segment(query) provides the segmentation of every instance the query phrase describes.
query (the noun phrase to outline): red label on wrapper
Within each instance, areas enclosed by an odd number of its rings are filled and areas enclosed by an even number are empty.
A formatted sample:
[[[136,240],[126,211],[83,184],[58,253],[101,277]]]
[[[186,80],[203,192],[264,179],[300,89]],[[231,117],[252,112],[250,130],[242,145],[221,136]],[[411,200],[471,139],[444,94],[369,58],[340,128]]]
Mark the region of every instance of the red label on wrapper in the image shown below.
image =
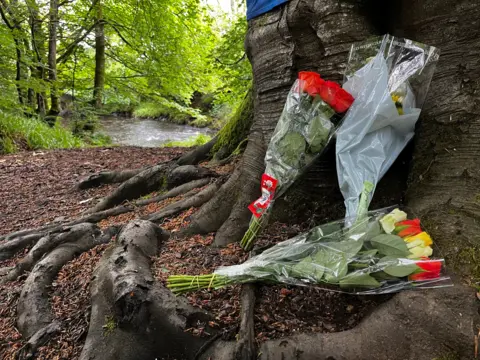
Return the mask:
[[[266,210],[269,206],[274,196],[275,191],[278,183],[278,180],[264,173],[261,180],[261,188],[262,196],[258,199],[250,204],[248,207],[251,212],[258,218],[261,217]]]

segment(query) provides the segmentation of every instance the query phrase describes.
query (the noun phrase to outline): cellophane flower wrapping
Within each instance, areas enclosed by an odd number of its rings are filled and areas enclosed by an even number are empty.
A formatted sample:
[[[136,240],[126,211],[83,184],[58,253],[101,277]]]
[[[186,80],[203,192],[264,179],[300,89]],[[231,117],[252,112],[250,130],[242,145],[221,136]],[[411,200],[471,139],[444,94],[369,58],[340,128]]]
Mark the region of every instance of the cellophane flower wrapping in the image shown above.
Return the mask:
[[[419,117],[440,52],[434,47],[407,40],[386,35],[353,45],[350,52],[343,88],[353,95],[355,101],[344,118],[336,136],[336,159],[339,185],[345,200],[347,221],[354,221],[366,213],[377,184],[413,136],[416,123]]]
[[[287,97],[284,109],[279,119],[266,152],[265,161],[266,168],[261,180],[261,186],[262,196],[250,205],[249,208],[253,214],[249,229],[241,243],[244,248],[248,248],[257,234],[267,221],[269,211],[273,205],[273,201],[284,193],[316,158],[321,155],[329,143],[340,123],[342,115],[350,106],[353,101],[353,97],[342,89],[338,84],[321,79],[319,74],[312,72],[301,72],[292,87]]]
[[[375,294],[396,292],[407,289],[431,288],[449,286],[453,285],[446,273],[443,259],[432,259],[428,257],[432,255],[432,241],[429,235],[421,230],[418,219],[405,222],[406,213],[397,209],[386,208],[369,212],[352,226],[346,228],[344,219],[315,227],[308,232],[282,242],[251,258],[243,264],[218,268],[214,274],[218,280],[210,282],[220,287],[234,283],[260,282],[323,287],[331,290],[359,294]],[[420,256],[419,251],[429,248],[427,256]],[[409,228],[405,223],[419,223]],[[399,234],[411,236],[400,237]]]

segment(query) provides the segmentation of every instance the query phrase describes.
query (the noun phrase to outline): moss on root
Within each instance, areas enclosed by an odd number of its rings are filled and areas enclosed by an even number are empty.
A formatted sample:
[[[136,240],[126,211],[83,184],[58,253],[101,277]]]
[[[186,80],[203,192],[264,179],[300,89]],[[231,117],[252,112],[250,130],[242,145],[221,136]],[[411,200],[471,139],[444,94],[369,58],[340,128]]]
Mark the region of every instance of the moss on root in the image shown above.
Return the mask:
[[[235,112],[232,117],[218,133],[218,139],[212,150],[212,154],[215,154],[216,159],[222,159],[228,156],[237,149],[238,145],[245,139],[246,139],[250,130],[253,120],[253,92],[251,87],[242,102]]]
[[[439,251],[436,256],[445,258],[447,268],[467,279],[472,283],[480,283],[480,234],[476,231],[478,219],[458,208],[450,205],[446,205],[429,212],[421,217],[422,225],[432,236]]]

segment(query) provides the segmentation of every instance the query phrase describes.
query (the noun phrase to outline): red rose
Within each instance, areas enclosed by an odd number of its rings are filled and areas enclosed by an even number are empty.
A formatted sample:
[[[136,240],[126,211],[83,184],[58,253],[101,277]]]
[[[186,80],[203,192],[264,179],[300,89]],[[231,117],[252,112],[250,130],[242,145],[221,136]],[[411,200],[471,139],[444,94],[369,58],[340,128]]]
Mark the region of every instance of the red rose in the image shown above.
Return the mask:
[[[330,81],[326,81],[322,86],[320,93],[319,93],[323,101],[324,101],[329,105],[338,113],[344,113],[349,109],[352,104],[354,100],[353,96],[346,91],[338,84],[334,82]]]
[[[321,75],[315,72],[310,72],[304,71],[299,73],[298,78],[300,81],[300,87],[301,91],[308,93],[310,96],[314,96],[319,93],[321,84],[325,82],[320,76]]]
[[[336,113],[345,113],[350,107],[354,100],[353,96],[346,91],[336,82],[328,81],[323,80],[317,72],[299,72],[300,87],[301,91],[308,93],[311,96],[319,95],[323,101],[333,108]]]
[[[417,281],[422,280],[427,280],[432,279],[439,278],[442,267],[442,261],[434,260],[423,260],[414,263],[424,271],[420,273],[413,274],[409,276],[409,280]]]

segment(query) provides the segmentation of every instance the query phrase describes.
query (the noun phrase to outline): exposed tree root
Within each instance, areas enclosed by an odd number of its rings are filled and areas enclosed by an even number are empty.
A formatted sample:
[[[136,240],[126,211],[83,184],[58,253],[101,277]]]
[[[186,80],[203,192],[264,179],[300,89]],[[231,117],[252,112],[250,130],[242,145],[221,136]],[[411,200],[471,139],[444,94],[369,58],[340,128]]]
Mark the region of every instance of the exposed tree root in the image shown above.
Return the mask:
[[[149,168],[143,171],[124,182],[110,194],[99,202],[98,204],[88,211],[88,213],[93,213],[108,209],[114,206],[121,204],[123,201],[135,199],[156,190],[160,190],[165,184],[166,173],[169,171],[169,166],[165,164],[161,164]]]
[[[366,318],[354,329],[342,332],[323,334],[301,334],[286,338],[264,342],[258,350],[260,360],[294,359],[381,360],[389,358],[400,359],[430,360],[434,358],[444,358],[469,359],[473,357],[473,335],[472,326],[479,318],[472,290],[462,285],[458,285],[453,288],[438,289],[431,291],[420,291],[402,292],[386,303],[382,305]],[[203,359],[230,360],[236,344],[219,341],[206,352]]]
[[[33,244],[40,239],[43,235],[39,233],[32,234],[21,236],[12,240],[6,240],[6,242],[0,245],[0,260],[5,260],[10,258],[14,256],[18,252],[23,249]]]
[[[238,335],[238,340],[235,347],[234,354],[234,360],[255,360],[257,356],[255,340],[254,323],[255,290],[255,284],[246,284],[242,286],[242,292],[241,297],[242,307],[240,329]]]
[[[61,331],[61,324],[57,321],[53,321],[53,322],[42,328],[35,333],[27,342],[22,348],[17,351],[16,356],[17,360],[24,360],[33,359],[38,348],[42,346],[48,342],[51,338]]]
[[[91,175],[87,178],[78,183],[76,186],[77,189],[82,190],[100,186],[104,184],[121,183],[135,176],[147,168],[141,168],[139,169],[132,169],[120,171],[116,171],[102,172],[95,174]]]
[[[71,232],[76,234],[75,238],[70,242],[62,243],[45,256],[42,260],[37,263],[26,280],[19,299],[17,308],[18,316],[17,324],[20,331],[26,338],[29,338],[43,328],[51,323],[53,319],[47,295],[48,289],[58,272],[65,264],[76,256],[103,242],[111,240],[103,237],[100,231],[95,225],[89,224],[81,224],[72,228]]]
[[[230,243],[236,242],[241,239],[248,227],[251,214],[248,208],[249,203],[260,194],[260,189],[259,180],[264,168],[263,156],[258,156],[258,154],[264,154],[265,150],[263,146],[262,134],[258,132],[253,132],[250,137],[248,145],[243,157],[242,171],[238,175],[238,180],[234,180],[235,189],[225,189],[231,194],[223,194],[219,192],[216,197],[212,199],[212,208],[207,218],[200,218],[200,216],[206,216],[204,212],[198,214],[197,222],[193,224],[191,229],[194,230],[194,226],[201,224],[203,228],[209,228],[205,225],[218,224],[215,218],[222,217],[223,221],[215,230],[218,230],[215,239],[215,245],[220,246],[224,246]],[[226,209],[227,200],[230,205],[230,209]],[[222,216],[226,212],[230,214],[226,217]]]
[[[36,229],[31,229],[12,233],[4,236],[6,240],[4,244],[0,244],[0,260],[4,260],[10,258],[19,251],[33,244],[42,237],[48,234],[55,234],[66,230],[72,226],[83,223],[96,223],[109,217],[131,212],[137,207],[145,206],[149,204],[185,194],[187,196],[190,191],[207,185],[211,180],[211,178],[204,178],[189,182],[174,188],[165,193],[152,198],[139,200],[126,205],[118,206],[107,210],[96,212],[68,222],[59,225],[53,224]],[[26,233],[30,235],[21,235]]]
[[[214,177],[218,176],[216,173],[206,168],[190,165],[183,165],[175,168],[167,174],[167,188],[170,189],[192,181],[208,177]]]
[[[174,203],[167,206],[158,212],[157,212],[145,218],[153,222],[158,222],[165,218],[165,217],[174,215],[184,210],[188,209],[192,207],[198,207],[202,205],[211,199],[215,194],[219,187],[219,184],[215,182],[196,194]]]
[[[4,280],[7,281],[14,281],[25,272],[31,270],[34,265],[46,254],[61,244],[74,242],[85,233],[86,224],[82,224],[64,229],[64,232],[56,235],[47,235],[43,237],[36,243],[25,257],[17,263],[15,267],[8,273]],[[112,227],[105,230],[99,243],[107,242],[118,232],[118,228]]]
[[[212,199],[201,207],[199,211],[195,214],[189,227],[181,232],[182,235],[201,234],[209,233],[217,230],[229,216],[235,199],[238,182],[241,174],[240,170],[236,169],[226,182],[222,186]]]
[[[147,169],[123,183],[109,195],[102,200],[93,208],[88,213],[93,213],[105,210],[120,204],[125,201],[134,199],[150,193],[163,187],[173,188],[191,181],[207,177],[211,177],[216,174],[207,169],[190,165],[179,166],[161,164]]]
[[[202,345],[203,339],[194,338],[183,330],[198,320],[207,318],[204,312],[192,309],[182,298],[177,298],[168,290],[158,285],[153,285],[153,277],[150,270],[150,257],[157,253],[162,242],[167,236],[162,230],[151,222],[139,220],[127,224],[119,236],[118,245],[104,253],[101,262],[94,275],[94,280],[91,286],[92,300],[92,307],[89,331],[80,360],[154,359],[154,353],[163,354],[160,358],[188,359]]]
[[[176,162],[179,165],[196,165],[205,160],[209,159],[211,155],[211,150],[215,145],[219,137],[216,136],[208,142],[181,156]]]

